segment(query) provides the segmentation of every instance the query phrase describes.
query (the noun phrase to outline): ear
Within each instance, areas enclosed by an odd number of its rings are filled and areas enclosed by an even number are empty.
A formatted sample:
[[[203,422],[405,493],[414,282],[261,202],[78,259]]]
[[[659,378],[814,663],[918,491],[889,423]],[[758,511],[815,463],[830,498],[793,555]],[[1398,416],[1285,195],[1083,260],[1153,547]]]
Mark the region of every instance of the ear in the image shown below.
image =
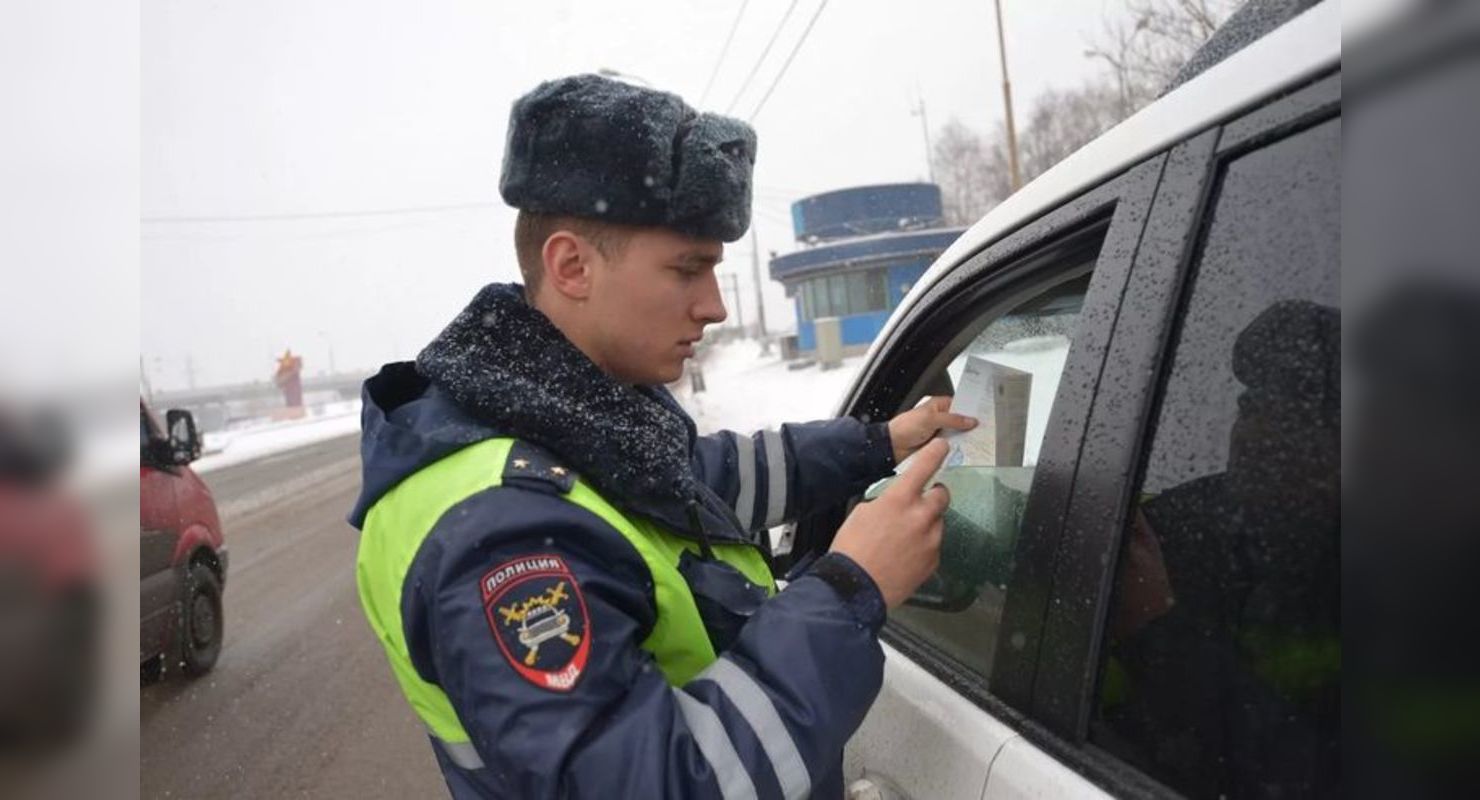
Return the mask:
[[[559,229],[547,238],[542,249],[542,257],[544,272],[544,283],[557,293],[571,300],[584,301],[592,294],[593,250],[586,242],[573,232]]]

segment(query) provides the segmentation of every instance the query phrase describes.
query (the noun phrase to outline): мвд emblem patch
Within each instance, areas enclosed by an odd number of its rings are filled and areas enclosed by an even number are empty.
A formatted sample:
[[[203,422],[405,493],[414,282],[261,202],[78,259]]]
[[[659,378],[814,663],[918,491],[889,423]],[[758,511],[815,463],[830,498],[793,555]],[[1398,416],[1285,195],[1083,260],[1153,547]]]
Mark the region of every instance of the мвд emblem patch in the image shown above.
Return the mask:
[[[539,687],[560,692],[569,691],[575,686],[585,667],[590,649],[588,612],[578,584],[561,558],[554,555],[530,555],[505,562],[484,575],[480,583],[485,614],[499,647],[506,659],[520,676]]]

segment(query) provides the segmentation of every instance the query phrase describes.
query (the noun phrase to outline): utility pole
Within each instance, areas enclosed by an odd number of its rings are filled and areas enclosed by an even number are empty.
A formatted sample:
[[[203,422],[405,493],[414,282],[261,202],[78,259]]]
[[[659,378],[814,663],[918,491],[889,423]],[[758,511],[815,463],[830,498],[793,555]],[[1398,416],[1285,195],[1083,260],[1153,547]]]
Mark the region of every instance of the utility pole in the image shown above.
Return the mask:
[[[743,336],[745,324],[744,324],[743,309],[741,303],[741,296],[738,281],[738,275],[734,273],[725,273],[721,277],[728,279],[730,286],[729,296],[733,297],[733,304],[738,326]]]
[[[935,183],[931,150],[931,143],[926,112],[926,107],[924,99],[921,95],[912,111],[912,116],[919,116],[922,121],[922,130],[925,148],[925,154],[928,179],[930,183]]]
[[[758,241],[756,226],[752,223],[751,228],[752,262],[752,269],[757,309],[756,309],[758,332],[758,338],[765,342],[767,334],[765,318],[763,294],[763,285],[761,277]]]
[[[1001,0],[994,0],[996,13],[1005,112],[1011,186],[1014,191],[1021,187],[1021,182],[1015,126],[1005,44],[1005,37],[1002,19]]]
[[[196,388],[196,382],[195,367],[192,356],[187,354],[185,360],[185,368],[187,376],[187,382],[190,389],[193,390]]]

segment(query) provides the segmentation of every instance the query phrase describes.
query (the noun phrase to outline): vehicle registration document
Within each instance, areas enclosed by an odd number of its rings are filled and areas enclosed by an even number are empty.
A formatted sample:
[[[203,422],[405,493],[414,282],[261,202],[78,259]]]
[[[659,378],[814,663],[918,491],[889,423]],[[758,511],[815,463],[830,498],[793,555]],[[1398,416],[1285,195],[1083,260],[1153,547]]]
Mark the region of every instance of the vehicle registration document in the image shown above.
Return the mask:
[[[980,424],[970,431],[951,431],[943,434],[951,447],[944,466],[1022,466],[1032,378],[1031,373],[1009,367],[980,356],[973,355],[968,358],[951,407],[952,412],[975,418]]]
[[[979,425],[970,431],[943,431],[941,437],[947,441],[950,449],[941,470],[957,467],[1022,466],[1032,379],[1031,373],[1006,366],[981,356],[970,355],[967,360],[952,402],[951,411],[978,419]],[[912,458],[898,466],[896,473],[906,470]],[[940,472],[926,485],[932,485]]]

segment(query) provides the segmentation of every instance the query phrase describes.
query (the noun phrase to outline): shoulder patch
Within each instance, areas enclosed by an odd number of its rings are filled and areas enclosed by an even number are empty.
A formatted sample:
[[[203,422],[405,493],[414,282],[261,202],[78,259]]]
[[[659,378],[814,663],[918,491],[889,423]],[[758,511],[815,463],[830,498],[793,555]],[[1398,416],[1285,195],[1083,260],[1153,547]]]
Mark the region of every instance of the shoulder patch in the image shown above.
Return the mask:
[[[540,688],[558,692],[567,692],[574,688],[583,673],[590,651],[589,614],[578,583],[562,559],[556,555],[539,554],[525,556],[507,561],[484,574],[480,580],[480,589],[488,623],[503,655],[510,665],[522,678]]]
[[[577,477],[575,472],[538,447],[523,441],[515,441],[509,452],[502,476],[502,484],[548,492],[553,489],[562,494],[570,492]]]

